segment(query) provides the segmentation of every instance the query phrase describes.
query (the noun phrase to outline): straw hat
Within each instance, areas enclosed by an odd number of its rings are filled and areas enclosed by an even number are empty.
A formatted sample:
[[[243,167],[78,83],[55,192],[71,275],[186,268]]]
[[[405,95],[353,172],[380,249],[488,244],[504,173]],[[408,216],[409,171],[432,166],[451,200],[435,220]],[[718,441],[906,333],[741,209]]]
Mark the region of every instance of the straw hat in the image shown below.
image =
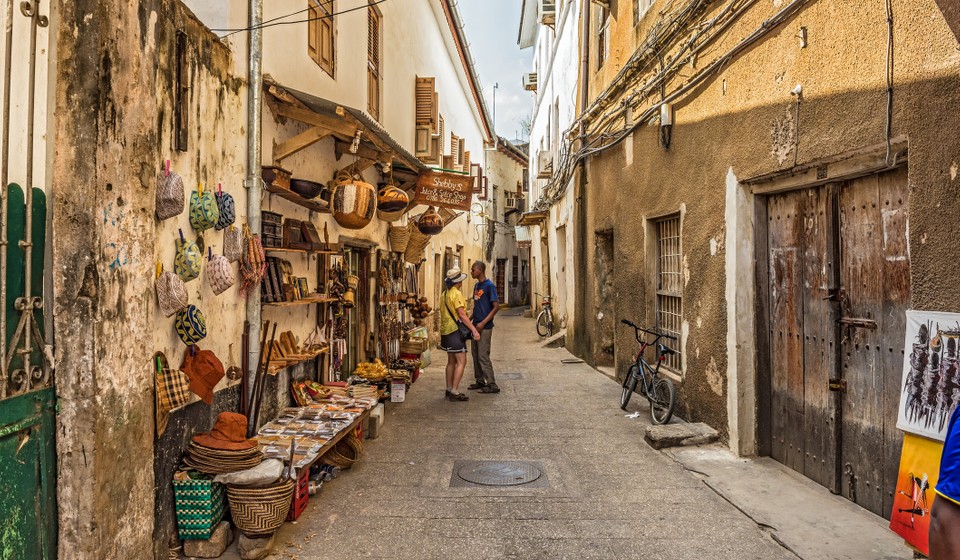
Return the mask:
[[[193,442],[206,448],[233,451],[247,450],[257,447],[258,443],[254,440],[246,438],[247,426],[247,417],[241,414],[229,412],[221,412],[213,428],[210,432],[196,435],[192,438]]]
[[[183,359],[180,370],[187,374],[190,380],[190,390],[199,396],[208,404],[213,404],[213,390],[225,374],[224,366],[211,350],[201,350],[195,345],[188,348]]]
[[[447,271],[446,276],[446,282],[451,285],[464,281],[467,277],[467,273],[462,273],[460,267],[453,267]]]

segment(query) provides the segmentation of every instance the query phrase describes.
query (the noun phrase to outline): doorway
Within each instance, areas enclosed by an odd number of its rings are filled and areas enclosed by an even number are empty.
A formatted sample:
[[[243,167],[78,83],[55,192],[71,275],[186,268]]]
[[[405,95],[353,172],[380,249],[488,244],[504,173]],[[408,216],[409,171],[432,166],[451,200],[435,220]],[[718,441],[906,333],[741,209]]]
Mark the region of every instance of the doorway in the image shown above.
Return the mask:
[[[344,268],[348,275],[355,275],[360,279],[355,296],[355,305],[347,310],[347,353],[344,360],[342,371],[347,372],[353,372],[356,368],[357,364],[367,359],[367,333],[373,332],[369,328],[369,308],[368,302],[370,296],[368,288],[369,277],[368,273],[370,253],[368,249],[350,246],[344,246]]]
[[[612,230],[596,232],[595,246],[596,296],[597,318],[597,339],[594,344],[593,357],[596,367],[613,367],[615,363],[615,336],[616,322],[614,305],[615,297],[613,282],[615,272],[614,255],[614,234]]]
[[[907,240],[908,194],[907,167],[846,181],[769,196],[766,202],[766,235],[758,234],[767,254],[767,281],[759,287],[761,309],[767,309],[766,342],[769,350],[761,370],[761,424],[761,446],[771,457],[878,515],[889,517],[895,488],[902,435],[895,427],[902,369],[905,315],[910,299],[910,267]]]
[[[566,280],[567,245],[566,226],[561,226],[556,229],[556,243],[557,247],[556,258],[556,275],[555,279],[556,283],[556,300],[553,306],[556,319],[561,326],[565,323],[566,319],[567,278]]]
[[[507,294],[505,290],[506,286],[505,283],[506,259],[496,259],[495,282],[495,286],[501,303],[505,303],[507,300]]]

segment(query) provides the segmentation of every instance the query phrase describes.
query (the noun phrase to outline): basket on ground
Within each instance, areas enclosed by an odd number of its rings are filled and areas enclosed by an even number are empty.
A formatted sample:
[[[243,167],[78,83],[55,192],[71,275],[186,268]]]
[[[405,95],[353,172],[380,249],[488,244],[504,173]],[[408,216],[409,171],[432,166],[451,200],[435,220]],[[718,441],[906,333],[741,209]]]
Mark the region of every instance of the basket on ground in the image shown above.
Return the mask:
[[[214,529],[221,520],[226,510],[225,488],[222,484],[216,483],[209,479],[197,479],[181,481],[175,480],[173,482],[178,535],[181,540],[209,539]]]
[[[295,486],[294,481],[286,480],[280,483],[267,487],[259,488],[236,486],[228,486],[227,493],[232,518],[234,523],[243,534],[250,538],[258,538],[270,536],[283,524],[288,514]]]

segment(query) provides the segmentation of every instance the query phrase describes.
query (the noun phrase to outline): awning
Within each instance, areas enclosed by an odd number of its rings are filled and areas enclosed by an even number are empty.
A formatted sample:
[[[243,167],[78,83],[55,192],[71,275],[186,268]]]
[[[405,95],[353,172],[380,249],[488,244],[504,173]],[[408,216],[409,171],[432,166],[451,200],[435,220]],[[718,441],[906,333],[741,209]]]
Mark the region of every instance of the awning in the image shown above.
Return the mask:
[[[520,226],[530,226],[543,224],[547,217],[547,211],[540,211],[538,212],[529,212],[522,214],[518,224]]]
[[[392,164],[396,162],[416,172],[428,169],[419,159],[404,148],[378,123],[363,111],[270,82],[265,80],[264,86],[266,102],[277,115],[313,126],[307,130],[275,145],[273,149],[272,159],[277,166],[284,159],[329,136],[334,137],[336,154],[338,159],[344,154],[353,155],[360,158],[358,168],[367,167],[376,163]],[[355,141],[359,133],[359,142]]]

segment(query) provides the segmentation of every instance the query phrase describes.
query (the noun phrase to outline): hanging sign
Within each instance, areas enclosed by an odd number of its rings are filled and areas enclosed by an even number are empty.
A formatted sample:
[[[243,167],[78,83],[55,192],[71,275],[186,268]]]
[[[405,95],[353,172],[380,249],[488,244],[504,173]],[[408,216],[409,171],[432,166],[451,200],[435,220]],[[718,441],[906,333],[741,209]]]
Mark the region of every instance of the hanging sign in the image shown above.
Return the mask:
[[[472,193],[476,177],[461,174],[433,171],[427,171],[420,174],[415,191],[414,203],[457,210],[469,211],[472,200]]]

